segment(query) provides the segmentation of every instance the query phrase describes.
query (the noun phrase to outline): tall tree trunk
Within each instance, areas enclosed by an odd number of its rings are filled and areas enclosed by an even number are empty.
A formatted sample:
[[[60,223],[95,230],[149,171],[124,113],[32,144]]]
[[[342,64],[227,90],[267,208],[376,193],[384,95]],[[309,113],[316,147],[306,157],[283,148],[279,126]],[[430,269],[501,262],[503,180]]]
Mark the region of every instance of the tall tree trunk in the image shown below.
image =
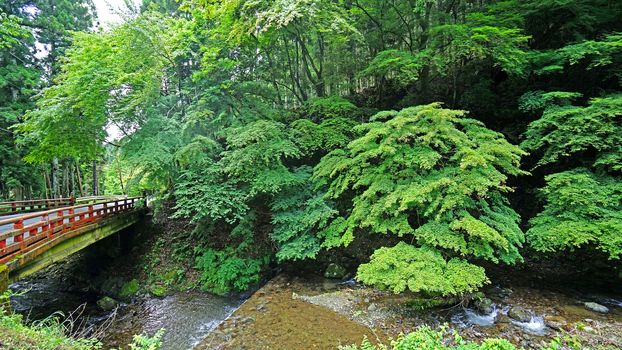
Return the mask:
[[[54,158],[52,162],[51,181],[51,197],[54,198],[58,198],[59,193],[58,168],[58,159]]]
[[[51,196],[52,192],[51,187],[51,182],[47,171],[44,167],[43,172],[43,174],[45,182],[45,195],[46,199],[49,199]]]
[[[98,186],[98,182],[97,165],[97,161],[94,160],[92,163],[92,169],[93,189],[93,196],[98,196],[99,191]]]
[[[118,175],[120,183],[122,194],[127,194],[124,185],[123,181],[121,165],[117,158],[117,165]]]
[[[75,164],[78,182],[80,197],[84,197],[84,192],[83,188],[82,177],[78,160],[76,160],[76,164]]]

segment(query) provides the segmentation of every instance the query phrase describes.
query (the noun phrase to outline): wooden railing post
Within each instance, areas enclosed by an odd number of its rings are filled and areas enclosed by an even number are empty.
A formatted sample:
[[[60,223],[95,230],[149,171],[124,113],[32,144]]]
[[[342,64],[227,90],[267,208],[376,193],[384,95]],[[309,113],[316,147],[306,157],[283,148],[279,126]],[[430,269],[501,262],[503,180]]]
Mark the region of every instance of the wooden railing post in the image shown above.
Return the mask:
[[[20,242],[20,249],[23,249],[24,234],[23,230],[24,226],[24,222],[23,219],[21,219],[14,223],[13,228],[15,230],[20,230],[20,233],[15,236],[14,237],[14,242]]]
[[[45,232],[48,239],[52,239],[53,237],[53,226],[50,222],[49,220],[49,216],[46,214],[47,215],[43,215],[41,221],[45,222],[45,223],[42,227],[42,233]]]
[[[61,226],[61,233],[65,231],[64,222],[64,218],[62,218],[64,214],[64,210],[62,209],[58,211],[57,212],[57,218],[60,218],[58,219],[57,220],[57,225],[55,226]]]
[[[89,221],[88,219],[89,223],[90,222],[94,221],[94,217],[95,213],[93,210],[93,206],[92,204],[88,206]]]

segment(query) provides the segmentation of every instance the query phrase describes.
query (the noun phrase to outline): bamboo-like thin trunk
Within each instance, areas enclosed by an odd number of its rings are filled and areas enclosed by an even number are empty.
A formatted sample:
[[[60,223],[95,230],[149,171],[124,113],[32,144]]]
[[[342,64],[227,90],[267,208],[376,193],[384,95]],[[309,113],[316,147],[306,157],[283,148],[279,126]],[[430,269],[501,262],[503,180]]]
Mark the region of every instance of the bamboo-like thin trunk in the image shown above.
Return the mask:
[[[78,160],[76,160],[76,164],[75,164],[78,182],[80,196],[83,197],[84,197],[83,185],[82,181],[82,177]]]

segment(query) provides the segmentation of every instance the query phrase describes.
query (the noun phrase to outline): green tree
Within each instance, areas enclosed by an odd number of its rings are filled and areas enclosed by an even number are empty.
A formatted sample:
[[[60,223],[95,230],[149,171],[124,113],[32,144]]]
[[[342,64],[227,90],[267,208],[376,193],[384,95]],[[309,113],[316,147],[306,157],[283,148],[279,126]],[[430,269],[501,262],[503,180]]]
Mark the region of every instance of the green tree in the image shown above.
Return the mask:
[[[509,206],[504,194],[512,190],[507,184],[508,176],[525,174],[518,166],[523,152],[506,141],[502,135],[485,128],[482,123],[464,117],[465,112],[440,108],[439,103],[404,109],[400,112],[390,111],[376,114],[369,123],[356,128],[363,136],[351,142],[346,149],[333,151],[323,158],[315,170],[315,178],[322,184],[328,184],[327,197],[334,200],[351,199],[351,206],[335,219],[324,232],[324,246],[331,247],[350,244],[361,229],[378,234],[392,234],[401,237],[410,237],[417,247],[400,245],[377,252],[369,264],[360,266],[358,278],[365,282],[401,291],[407,286],[413,290],[444,294],[455,294],[472,291],[488,281],[480,267],[470,267],[461,257],[472,257],[511,264],[522,259],[518,251],[524,239],[522,232],[518,226],[519,217]],[[440,283],[438,279],[418,282],[410,273],[396,275],[388,272],[396,265],[387,262],[391,254],[399,262],[404,249],[409,250],[409,260],[431,273],[446,271],[445,280],[453,283]],[[479,271],[463,285],[459,281],[459,276],[466,271]],[[445,265],[445,258],[442,254],[456,257]]]
[[[542,193],[545,204],[543,211],[530,221],[532,227],[526,232],[530,243],[537,250],[545,252],[579,248],[588,245],[604,252],[612,259],[617,259],[622,252],[622,236],[620,230],[622,223],[620,212],[622,201],[619,175],[622,168],[622,130],[620,122],[622,118],[622,95],[612,95],[607,97],[592,99],[587,106],[564,105],[550,104],[544,111],[542,117],[529,125],[522,147],[539,155],[537,166],[555,167],[568,170],[548,175]]]

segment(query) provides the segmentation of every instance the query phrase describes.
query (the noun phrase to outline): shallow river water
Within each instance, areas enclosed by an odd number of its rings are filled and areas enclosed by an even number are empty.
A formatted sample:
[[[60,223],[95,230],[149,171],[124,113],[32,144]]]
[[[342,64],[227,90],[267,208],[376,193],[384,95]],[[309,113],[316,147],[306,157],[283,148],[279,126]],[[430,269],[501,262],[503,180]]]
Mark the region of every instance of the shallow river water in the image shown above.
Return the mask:
[[[14,310],[23,314],[30,320],[40,320],[54,314],[63,319],[85,304],[84,310],[75,317],[76,328],[88,328],[100,335],[105,349],[126,347],[131,341],[134,334],[145,334],[152,335],[161,329],[165,329],[162,350],[180,350],[191,349],[208,335],[242,303],[239,299],[222,297],[200,292],[180,292],[161,298],[146,296],[136,298],[131,304],[122,304],[116,312],[103,312],[96,307],[96,294],[76,291],[68,291],[62,281],[46,278],[36,278],[22,281],[11,286],[14,292],[24,294],[13,297],[11,303]]]
[[[409,332],[422,325],[439,326],[445,323],[469,339],[480,340],[486,337],[502,337],[526,348],[535,348],[559,334],[559,329],[551,328],[551,322],[562,323],[565,330],[588,339],[591,344],[602,344],[622,347],[622,296],[611,289],[606,295],[567,291],[561,292],[527,286],[507,284],[502,287],[488,287],[486,293],[494,302],[492,311],[488,314],[481,314],[472,309],[455,306],[422,311],[410,308],[411,295],[395,295],[366,288],[352,281],[341,282],[311,276],[279,275],[245,301],[238,298],[227,298],[199,292],[178,292],[163,298],[144,295],[120,306],[116,312],[103,312],[95,305],[99,295],[90,292],[64,277],[68,274],[41,273],[10,286],[19,295],[12,298],[12,307],[32,320],[40,320],[60,310],[64,318],[84,304],[81,314],[73,316],[76,330],[85,329],[95,333],[104,344],[104,349],[120,348],[126,349],[134,334],[154,334],[160,329],[165,329],[162,350],[211,349],[335,349],[340,345],[359,343],[363,337],[382,342],[403,332]],[[518,322],[508,317],[508,310],[516,305],[527,310],[532,317],[529,322]],[[606,314],[595,313],[583,307],[585,301],[595,301],[607,306],[611,311]]]

